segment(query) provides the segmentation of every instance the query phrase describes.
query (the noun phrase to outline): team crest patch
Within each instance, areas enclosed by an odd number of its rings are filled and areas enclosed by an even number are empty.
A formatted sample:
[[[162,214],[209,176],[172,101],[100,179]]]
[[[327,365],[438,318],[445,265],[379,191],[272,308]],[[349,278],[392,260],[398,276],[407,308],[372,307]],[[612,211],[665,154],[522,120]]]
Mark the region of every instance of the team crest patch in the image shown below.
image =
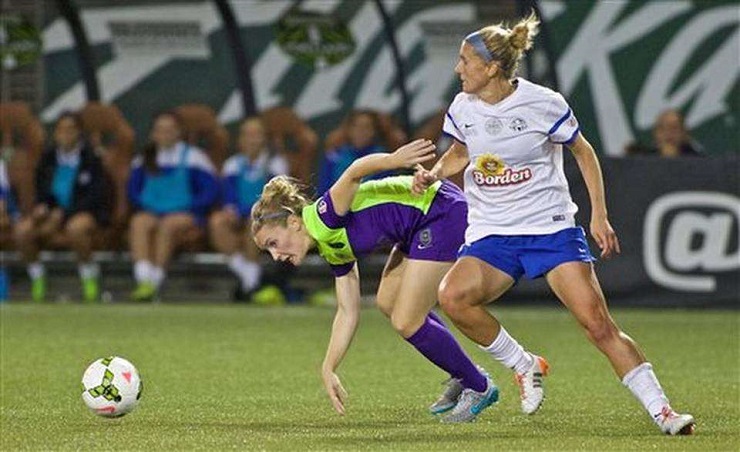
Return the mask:
[[[514,118],[510,123],[509,128],[517,132],[521,132],[527,129],[528,127],[527,123],[521,118]]]
[[[501,120],[497,118],[489,118],[485,124],[485,128],[486,132],[490,135],[496,135],[501,132],[503,128],[503,124]]]
[[[430,247],[432,243],[432,235],[431,230],[428,228],[421,231],[420,230],[419,237],[419,242],[418,249],[424,249]]]
[[[319,214],[325,214],[327,211],[327,204],[325,200],[323,199],[321,199],[318,204],[318,210]]]

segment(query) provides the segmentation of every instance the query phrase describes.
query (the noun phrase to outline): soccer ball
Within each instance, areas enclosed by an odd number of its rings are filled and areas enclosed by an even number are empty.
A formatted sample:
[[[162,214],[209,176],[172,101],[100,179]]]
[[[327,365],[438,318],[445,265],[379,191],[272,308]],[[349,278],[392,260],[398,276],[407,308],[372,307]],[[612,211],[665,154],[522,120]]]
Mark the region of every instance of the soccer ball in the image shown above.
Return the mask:
[[[141,396],[143,386],[138,371],[129,361],[117,356],[111,356],[95,360],[85,371],[82,378],[82,399],[89,409],[97,415],[105,417],[120,417],[130,412],[136,407]]]

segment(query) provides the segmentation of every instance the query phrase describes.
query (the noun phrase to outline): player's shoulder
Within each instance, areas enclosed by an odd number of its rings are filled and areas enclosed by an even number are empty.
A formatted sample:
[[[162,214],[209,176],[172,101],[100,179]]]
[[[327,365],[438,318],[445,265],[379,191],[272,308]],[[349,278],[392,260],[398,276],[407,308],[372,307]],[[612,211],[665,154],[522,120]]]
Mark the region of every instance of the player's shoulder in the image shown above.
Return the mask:
[[[454,98],[448,109],[448,113],[454,116],[458,116],[474,110],[478,104],[478,98],[474,94],[470,94],[463,92],[459,92]]]
[[[457,93],[450,104],[450,108],[457,107],[463,107],[471,105],[475,102],[477,98],[474,94],[469,94],[462,91]]]
[[[519,77],[518,82],[518,89],[522,89],[520,98],[522,104],[532,109],[545,113],[553,109],[558,111],[567,107],[567,103],[562,94],[548,87],[534,83]]]
[[[226,176],[233,175],[239,173],[242,165],[243,156],[239,154],[235,154],[227,159],[224,163],[223,169],[222,173]]]
[[[518,87],[528,97],[540,99],[550,99],[563,96],[561,94],[546,86],[538,84],[522,78],[517,78]]]
[[[187,158],[187,163],[190,168],[197,169],[207,172],[211,173],[215,173],[215,168],[212,162],[206,153],[201,149],[195,146],[191,146]]]

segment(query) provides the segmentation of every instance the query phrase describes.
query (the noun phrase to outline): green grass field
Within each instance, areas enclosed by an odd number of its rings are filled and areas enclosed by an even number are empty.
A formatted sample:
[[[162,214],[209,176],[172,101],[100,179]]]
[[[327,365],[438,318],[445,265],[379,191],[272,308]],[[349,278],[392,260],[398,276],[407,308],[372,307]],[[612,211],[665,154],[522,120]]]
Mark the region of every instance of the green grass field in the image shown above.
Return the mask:
[[[376,310],[364,309],[360,330],[340,373],[351,396],[346,417],[336,416],[324,394],[318,374],[334,311],[307,307],[270,308],[188,305],[109,305],[103,306],[10,304],[1,307],[1,450],[133,449],[408,450],[684,450],[738,450],[740,446],[739,312],[733,311],[711,312],[691,311],[619,310],[613,313],[622,327],[642,344],[676,409],[690,411],[698,420],[697,434],[691,437],[668,437],[661,435],[625,388],[617,381],[605,359],[589,345],[565,310],[553,308],[496,308],[496,313],[520,341],[548,358],[554,371],[546,381],[547,399],[540,413],[527,417],[519,412],[518,393],[510,373],[463,339],[474,359],[487,367],[501,388],[502,400],[470,425],[442,425],[425,410],[437,395],[445,376],[400,339]],[[128,358],[138,367],[146,386],[137,411],[118,420],[99,419],[86,410],[80,398],[80,377],[90,361],[112,353]]]

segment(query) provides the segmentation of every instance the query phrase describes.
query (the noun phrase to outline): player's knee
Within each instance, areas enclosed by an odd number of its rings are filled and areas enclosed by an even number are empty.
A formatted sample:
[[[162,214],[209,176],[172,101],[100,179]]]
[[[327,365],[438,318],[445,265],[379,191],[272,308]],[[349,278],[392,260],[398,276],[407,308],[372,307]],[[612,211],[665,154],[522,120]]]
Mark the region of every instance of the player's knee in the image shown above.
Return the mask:
[[[33,222],[25,220],[19,222],[15,228],[14,233],[16,240],[20,242],[26,242],[34,238],[34,227]]]
[[[405,338],[409,338],[418,330],[420,326],[423,321],[423,319],[410,318],[406,316],[401,316],[391,315],[391,323],[395,331],[400,335]]]
[[[592,342],[597,345],[609,342],[618,336],[619,332],[614,324],[610,320],[608,317],[598,316],[583,324],[587,335]]]
[[[71,238],[75,239],[79,239],[90,238],[95,228],[95,224],[91,219],[83,218],[79,218],[74,221],[70,221],[66,226],[65,231]]]
[[[209,228],[214,232],[222,232],[227,228],[228,224],[228,219],[226,215],[219,211],[211,215],[209,219]]]
[[[171,218],[165,218],[160,222],[159,228],[160,234],[164,234],[166,236],[171,237],[172,235],[182,231],[184,229],[183,224],[179,219]]]
[[[152,228],[156,220],[153,219],[150,215],[143,213],[139,213],[134,215],[131,219],[130,226],[130,232],[133,234],[145,233]]]
[[[392,301],[379,298],[376,300],[376,304],[378,308],[386,317],[390,318],[392,314],[392,311],[393,305]]]
[[[442,284],[438,292],[438,298],[440,305],[445,313],[449,316],[453,318],[462,310],[466,308],[469,303],[469,294],[465,290],[453,285],[447,284]]]

